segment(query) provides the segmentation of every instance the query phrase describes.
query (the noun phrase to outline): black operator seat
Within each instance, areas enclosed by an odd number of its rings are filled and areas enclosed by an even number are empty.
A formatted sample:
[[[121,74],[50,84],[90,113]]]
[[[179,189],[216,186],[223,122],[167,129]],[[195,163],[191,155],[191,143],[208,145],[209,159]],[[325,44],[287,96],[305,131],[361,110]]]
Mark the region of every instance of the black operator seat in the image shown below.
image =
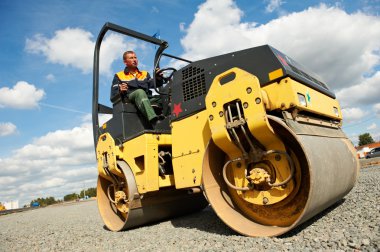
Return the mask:
[[[121,97],[120,94],[118,94],[110,99],[113,105],[113,116],[111,120],[107,124],[106,131],[110,133],[113,138],[119,142],[124,142],[128,140],[136,137],[150,130],[151,126],[143,116],[138,110],[135,105],[128,100]]]
[[[134,104],[130,102],[131,101],[127,98],[126,97],[122,98],[120,94],[118,94],[111,98],[111,101],[113,105],[113,113],[114,115],[118,113],[124,112],[131,113],[137,113],[138,111]]]
[[[169,118],[168,116],[153,128],[152,126],[131,101],[127,97],[122,98],[119,93],[117,95],[111,98],[113,105],[113,117],[112,128],[118,137],[123,139],[122,141],[128,140],[138,136],[144,133],[170,133],[171,129],[169,123]],[[153,104],[153,108],[157,114],[162,114],[162,108]]]

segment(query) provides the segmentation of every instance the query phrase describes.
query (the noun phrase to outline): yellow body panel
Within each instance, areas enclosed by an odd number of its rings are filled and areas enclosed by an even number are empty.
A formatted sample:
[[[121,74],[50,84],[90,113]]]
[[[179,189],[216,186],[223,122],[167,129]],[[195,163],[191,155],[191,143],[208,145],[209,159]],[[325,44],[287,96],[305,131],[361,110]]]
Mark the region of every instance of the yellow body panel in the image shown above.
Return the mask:
[[[317,114],[325,116],[338,120],[342,120],[342,116],[339,104],[337,100],[329,97],[294,80],[288,77],[283,79],[278,83],[276,82],[262,88],[267,94],[268,97],[270,110],[274,110],[278,109],[285,110],[296,107],[300,110],[307,111]],[[300,102],[298,98],[298,93],[303,95],[306,99],[306,106],[303,106]],[[334,106],[337,110],[338,116],[334,113]]]
[[[216,144],[221,148],[227,147],[225,153],[232,154],[236,153],[240,156],[240,150],[234,145],[229,136],[225,126],[224,109],[224,104],[239,100],[242,104],[246,103],[248,106],[243,108],[246,120],[251,131],[255,138],[268,149],[286,150],[285,149],[281,142],[274,134],[272,129],[267,120],[265,107],[263,102],[259,80],[256,77],[249,73],[237,68],[233,68],[216,77],[215,78],[206,97],[206,106],[209,113],[209,121],[213,139]],[[235,79],[225,84],[221,85],[219,81],[230,74],[234,74],[236,75]]]
[[[110,171],[114,174],[121,175],[121,171],[116,165],[116,159],[126,161],[129,166],[130,166],[135,177],[137,187],[140,194],[143,194],[147,192],[156,191],[161,187],[174,186],[174,180],[172,175],[167,175],[163,177],[159,177],[158,164],[158,153],[161,146],[170,147],[171,143],[171,135],[165,134],[144,134],[124,143],[122,147],[115,146],[113,139],[107,132],[99,138],[101,139],[106,136],[105,141],[99,140],[97,151],[98,161],[98,170],[100,175],[110,180],[103,167],[104,155],[107,155],[107,159]]]
[[[107,166],[109,171],[116,175],[121,176],[122,174],[121,170],[117,167],[116,160],[116,155],[117,149],[114,140],[110,134],[109,133],[105,133],[100,136],[97,144],[96,153],[97,157],[98,171],[99,175],[108,180],[112,181],[106,171],[104,166]]]
[[[240,150],[231,139],[226,128],[226,121],[224,113],[225,110],[224,105],[233,102],[240,101],[243,107],[243,113],[247,122],[250,133],[268,150],[272,150],[285,151],[285,148],[281,140],[274,134],[273,130],[269,124],[258,78],[247,72],[238,68],[233,68],[215,77],[213,82],[206,97],[206,106],[209,116],[209,122],[214,143],[228,155],[231,160],[243,156]],[[237,192],[248,201],[257,204],[263,204],[263,197],[269,198],[269,204],[277,202],[287,197],[291,192],[294,184],[290,181],[286,188],[279,187],[275,187],[266,192],[254,191],[245,192],[239,191]],[[274,161],[274,154],[265,158],[275,164],[277,177],[276,178],[276,183],[283,181],[289,176],[290,172],[289,166],[285,158],[278,161]],[[232,174],[235,184],[241,187],[248,187],[248,181],[245,177],[245,169],[238,167],[236,163],[232,165]],[[221,85],[221,80],[230,75],[234,75],[234,79]]]
[[[172,125],[172,135],[173,139],[172,152],[172,158],[174,175],[176,188],[182,188],[198,186],[201,184],[202,166],[203,158],[206,146],[211,138],[211,134],[208,123],[207,118],[208,115],[206,111],[202,111],[202,112],[179,121],[173,122]]]
[[[283,72],[282,68],[280,68],[276,70],[269,73],[268,76],[268,77],[270,81],[281,77],[283,76]]]
[[[144,134],[125,143],[124,142],[122,154],[119,158],[124,159],[128,163],[132,170],[135,175],[136,184],[138,189],[139,193],[143,193],[152,191],[156,191],[160,188],[160,182],[158,168],[158,158],[159,146],[171,146],[171,136],[164,134],[159,135],[153,134]],[[161,184],[171,185],[169,176],[168,178],[166,178],[164,184],[161,180]]]
[[[159,185],[160,189],[162,187],[167,187],[175,185],[174,176],[175,175],[166,175],[164,176],[159,176]]]

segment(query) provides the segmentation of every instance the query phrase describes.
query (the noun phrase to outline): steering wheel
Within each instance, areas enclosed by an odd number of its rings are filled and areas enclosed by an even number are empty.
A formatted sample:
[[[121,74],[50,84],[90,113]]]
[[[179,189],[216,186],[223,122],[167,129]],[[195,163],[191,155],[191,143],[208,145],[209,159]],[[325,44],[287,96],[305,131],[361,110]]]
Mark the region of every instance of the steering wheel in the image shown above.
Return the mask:
[[[163,68],[156,72],[156,76],[159,75],[165,71],[172,71],[170,75],[167,77],[162,77],[165,82],[169,82],[167,81],[170,80],[175,72],[178,70],[172,67],[166,67],[168,68]]]

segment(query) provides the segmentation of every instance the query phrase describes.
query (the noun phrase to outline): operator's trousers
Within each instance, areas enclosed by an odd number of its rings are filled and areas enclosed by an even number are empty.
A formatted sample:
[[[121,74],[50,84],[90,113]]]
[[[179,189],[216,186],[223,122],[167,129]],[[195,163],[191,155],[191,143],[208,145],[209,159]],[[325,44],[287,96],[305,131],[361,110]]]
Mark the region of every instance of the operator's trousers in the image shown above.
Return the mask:
[[[154,97],[148,98],[147,94],[146,93],[143,89],[138,89],[127,95],[128,99],[137,106],[138,110],[151,122],[153,119],[157,118],[157,115],[152,107],[152,103],[153,104],[161,106],[161,101],[160,97]]]

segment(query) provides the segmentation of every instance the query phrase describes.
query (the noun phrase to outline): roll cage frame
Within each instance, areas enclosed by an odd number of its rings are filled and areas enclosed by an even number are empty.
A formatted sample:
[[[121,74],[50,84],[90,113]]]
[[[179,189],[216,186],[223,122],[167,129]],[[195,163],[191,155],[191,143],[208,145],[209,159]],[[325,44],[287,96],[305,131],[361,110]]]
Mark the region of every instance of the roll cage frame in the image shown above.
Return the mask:
[[[127,28],[108,22],[107,21],[102,28],[97,38],[94,51],[93,74],[93,85],[92,108],[92,116],[93,132],[95,151],[96,149],[97,141],[99,137],[99,113],[104,114],[113,114],[113,109],[109,107],[99,103],[99,65],[100,47],[103,40],[107,31],[111,31],[135,38],[147,42],[158,45],[158,49],[156,51],[154,59],[153,69],[159,68],[159,63],[162,55],[164,56],[183,61],[191,64],[191,61],[169,54],[163,53],[165,49],[169,47],[168,42]],[[157,90],[156,81],[156,76],[153,72],[154,88],[157,93],[161,93]]]

